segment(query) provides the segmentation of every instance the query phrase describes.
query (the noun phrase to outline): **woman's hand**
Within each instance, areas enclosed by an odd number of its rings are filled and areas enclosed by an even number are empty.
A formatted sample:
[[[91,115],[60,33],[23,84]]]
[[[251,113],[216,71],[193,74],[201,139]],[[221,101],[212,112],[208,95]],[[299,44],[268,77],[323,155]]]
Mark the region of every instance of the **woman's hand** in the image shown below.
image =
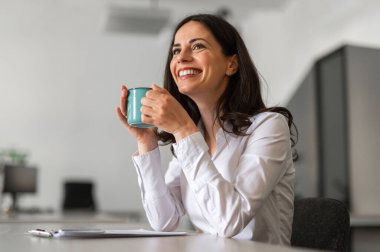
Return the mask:
[[[120,107],[116,107],[116,112],[119,119],[128,130],[131,135],[136,139],[138,144],[139,154],[142,154],[146,152],[150,151],[154,149],[158,146],[158,142],[157,137],[155,132],[157,128],[138,128],[130,126],[127,121],[127,101],[128,91],[125,85],[121,86],[122,93],[120,97]]]
[[[153,90],[147,91],[146,96],[142,100],[142,121],[148,124],[152,124],[165,131],[169,133],[173,134],[177,141],[178,141],[185,137],[199,130],[187,112],[177,100],[165,89],[153,84],[152,86]]]

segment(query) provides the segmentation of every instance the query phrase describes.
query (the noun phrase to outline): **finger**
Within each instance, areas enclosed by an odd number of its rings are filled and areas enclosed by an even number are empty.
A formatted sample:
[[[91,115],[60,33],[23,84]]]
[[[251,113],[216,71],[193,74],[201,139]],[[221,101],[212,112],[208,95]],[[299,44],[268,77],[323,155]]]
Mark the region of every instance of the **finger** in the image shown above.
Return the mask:
[[[141,99],[141,103],[143,106],[152,107],[152,109],[155,105],[156,104],[158,103],[157,98],[158,97],[144,97]]]
[[[127,114],[127,110],[126,108],[127,103],[127,99],[128,91],[125,86],[122,89],[122,95],[120,97],[120,106],[121,112],[126,118]]]
[[[152,85],[152,89],[146,92],[145,96],[148,97],[152,97],[160,92]]]
[[[125,126],[128,128],[130,127],[127,121],[127,119],[122,113],[119,107],[116,108],[116,113],[119,119],[124,125]]]
[[[145,106],[145,105],[141,107],[141,111],[142,115],[147,115],[145,116],[151,117],[153,116],[155,112],[154,113],[154,108],[149,106]]]
[[[159,87],[157,86],[159,89],[153,89],[149,91],[146,93],[146,97],[150,98],[151,99],[161,99],[166,95],[168,94],[167,90]]]
[[[147,124],[151,124],[154,125],[155,123],[154,119],[150,116],[149,116],[146,114],[142,114],[141,117],[142,122]]]
[[[167,90],[166,89],[161,87],[154,83],[152,86],[152,89],[161,93],[167,93]]]

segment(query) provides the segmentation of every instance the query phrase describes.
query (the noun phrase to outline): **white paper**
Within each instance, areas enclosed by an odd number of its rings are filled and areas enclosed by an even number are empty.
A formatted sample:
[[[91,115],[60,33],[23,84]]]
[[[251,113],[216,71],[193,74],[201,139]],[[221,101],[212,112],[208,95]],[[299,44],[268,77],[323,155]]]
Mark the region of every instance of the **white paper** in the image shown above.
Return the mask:
[[[142,237],[163,236],[179,236],[186,235],[186,232],[161,232],[142,229],[137,229],[133,230],[129,229],[123,230],[116,230],[110,229],[112,230],[92,229],[64,229],[48,231],[40,229],[31,230],[27,232],[35,236],[46,237],[54,237],[58,238],[63,237],[76,237],[78,238],[83,237],[96,238],[119,237]]]
[[[142,229],[137,229],[139,230],[105,230],[105,233],[108,234],[116,234],[135,235],[147,235],[145,236],[154,235],[160,236],[177,235],[183,235],[187,233],[185,232],[164,232],[154,231]]]

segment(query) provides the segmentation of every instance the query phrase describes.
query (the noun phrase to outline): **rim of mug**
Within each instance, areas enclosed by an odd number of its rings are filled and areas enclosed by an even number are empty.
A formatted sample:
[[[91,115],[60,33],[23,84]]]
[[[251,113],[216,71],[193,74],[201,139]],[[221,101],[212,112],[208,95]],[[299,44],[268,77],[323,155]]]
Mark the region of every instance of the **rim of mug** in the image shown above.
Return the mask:
[[[153,89],[149,87],[133,87],[135,88],[130,88],[127,90],[141,89]]]

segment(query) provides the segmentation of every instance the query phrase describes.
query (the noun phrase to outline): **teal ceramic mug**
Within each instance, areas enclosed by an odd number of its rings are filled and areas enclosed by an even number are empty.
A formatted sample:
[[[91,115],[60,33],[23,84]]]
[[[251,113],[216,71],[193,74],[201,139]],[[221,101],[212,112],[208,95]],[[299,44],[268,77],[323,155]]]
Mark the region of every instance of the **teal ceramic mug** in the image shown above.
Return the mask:
[[[141,119],[141,99],[145,96],[147,91],[151,90],[153,88],[141,87],[136,87],[138,88],[134,88],[128,89],[128,94],[127,115],[127,120],[128,124],[134,127],[141,128],[147,128],[152,127],[155,125],[147,124],[143,123]]]

